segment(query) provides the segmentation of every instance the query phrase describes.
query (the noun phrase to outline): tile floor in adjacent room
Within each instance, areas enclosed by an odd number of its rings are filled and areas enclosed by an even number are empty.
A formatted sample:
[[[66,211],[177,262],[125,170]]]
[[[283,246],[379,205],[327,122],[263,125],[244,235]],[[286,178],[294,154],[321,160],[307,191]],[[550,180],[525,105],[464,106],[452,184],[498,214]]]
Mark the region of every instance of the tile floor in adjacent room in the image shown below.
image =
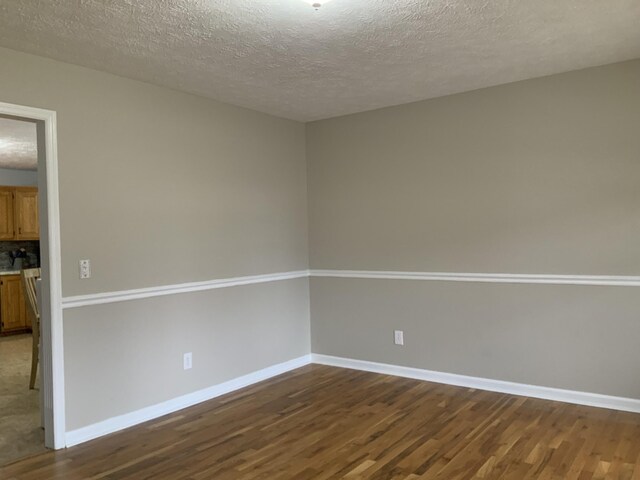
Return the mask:
[[[31,364],[32,338],[30,334],[0,337],[0,466],[37,453],[46,451],[44,444],[44,432],[40,425],[39,395],[38,382],[35,390],[29,390],[29,381]]]

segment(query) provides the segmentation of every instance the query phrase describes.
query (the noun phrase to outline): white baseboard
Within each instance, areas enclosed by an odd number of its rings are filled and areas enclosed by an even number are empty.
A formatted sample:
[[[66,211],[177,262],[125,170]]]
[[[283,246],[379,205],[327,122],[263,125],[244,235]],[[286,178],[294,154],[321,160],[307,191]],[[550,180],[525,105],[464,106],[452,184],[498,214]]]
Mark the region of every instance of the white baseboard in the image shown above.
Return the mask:
[[[115,417],[65,433],[66,446],[70,447],[174,412],[243,388],[281,374],[312,363],[384,374],[464,387],[596,407],[640,413],[640,399],[634,399],[530,385],[433,371],[409,367],[317,354],[311,354],[265,368],[214,386],[132,412]]]
[[[640,399],[635,399],[546,387],[523,384],[433,371],[409,367],[317,354],[312,354],[312,363],[352,369],[409,378],[451,385],[549,400],[637,413],[640,413]]]
[[[311,363],[311,355],[306,355],[301,357],[268,367],[217,385],[132,412],[115,417],[71,431],[66,432],[65,438],[67,447],[73,446],[162,416],[197,404],[243,388]]]

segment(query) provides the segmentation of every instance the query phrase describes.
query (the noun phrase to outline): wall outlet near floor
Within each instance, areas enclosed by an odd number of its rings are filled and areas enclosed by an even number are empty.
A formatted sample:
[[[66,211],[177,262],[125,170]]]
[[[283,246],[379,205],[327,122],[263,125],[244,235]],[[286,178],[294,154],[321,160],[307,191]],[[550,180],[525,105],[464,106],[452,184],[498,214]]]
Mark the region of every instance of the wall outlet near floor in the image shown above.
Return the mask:
[[[185,353],[183,357],[183,366],[184,370],[187,370],[192,368],[192,354],[190,351],[189,353]]]
[[[79,271],[80,279],[87,279],[91,277],[91,266],[90,261],[89,259],[79,260]]]
[[[394,333],[394,343],[397,345],[404,345],[404,332],[401,330],[395,330]]]

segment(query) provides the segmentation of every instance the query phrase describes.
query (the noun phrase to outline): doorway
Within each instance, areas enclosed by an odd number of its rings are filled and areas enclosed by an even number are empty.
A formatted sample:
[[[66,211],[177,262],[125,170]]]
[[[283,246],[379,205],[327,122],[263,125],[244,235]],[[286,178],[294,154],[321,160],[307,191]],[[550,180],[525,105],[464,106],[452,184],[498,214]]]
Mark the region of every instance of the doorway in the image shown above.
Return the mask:
[[[0,201],[0,271],[0,357],[0,436],[0,444],[10,445],[0,456],[0,465],[51,448],[65,447],[64,408],[64,381],[62,337],[61,281],[56,126],[55,112],[0,102]],[[37,273],[41,279],[31,284],[37,292],[37,301],[30,301],[28,277]],[[32,365],[37,366],[36,375],[32,377]]]

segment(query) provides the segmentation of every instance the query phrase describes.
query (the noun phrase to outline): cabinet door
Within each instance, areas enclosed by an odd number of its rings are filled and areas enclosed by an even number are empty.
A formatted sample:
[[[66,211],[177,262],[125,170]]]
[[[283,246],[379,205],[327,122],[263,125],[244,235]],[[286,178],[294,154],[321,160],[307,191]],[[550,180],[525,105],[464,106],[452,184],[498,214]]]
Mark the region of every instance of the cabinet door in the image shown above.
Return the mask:
[[[26,329],[26,306],[21,283],[21,277],[18,275],[4,276],[0,277],[0,305],[2,317],[2,331],[9,331],[22,329]]]
[[[14,191],[12,188],[0,187],[0,240],[14,239]]]
[[[38,197],[38,192],[36,188],[26,187],[16,187],[15,192],[15,224],[16,234],[15,238],[18,240],[39,240],[39,235]]]

